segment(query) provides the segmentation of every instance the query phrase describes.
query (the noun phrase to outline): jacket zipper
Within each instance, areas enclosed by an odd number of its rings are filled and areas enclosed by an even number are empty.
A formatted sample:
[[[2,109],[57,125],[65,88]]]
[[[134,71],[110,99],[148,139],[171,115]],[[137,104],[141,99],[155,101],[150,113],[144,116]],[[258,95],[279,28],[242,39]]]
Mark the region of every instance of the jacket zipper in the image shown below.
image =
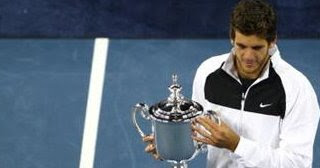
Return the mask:
[[[247,96],[250,89],[254,84],[255,86],[255,82],[251,84],[247,89],[245,93],[243,92],[242,91],[241,104],[241,112],[240,116],[239,129],[240,134],[242,135],[242,126],[243,120],[244,110],[246,99]]]
[[[241,104],[241,108],[240,119],[239,124],[238,128],[239,126],[239,131],[240,135],[244,134],[242,132],[242,124],[243,120],[244,110],[245,101],[246,97],[244,92],[242,92]]]
[[[242,92],[241,105],[241,111],[245,111],[244,110],[245,101],[246,97],[244,92]]]

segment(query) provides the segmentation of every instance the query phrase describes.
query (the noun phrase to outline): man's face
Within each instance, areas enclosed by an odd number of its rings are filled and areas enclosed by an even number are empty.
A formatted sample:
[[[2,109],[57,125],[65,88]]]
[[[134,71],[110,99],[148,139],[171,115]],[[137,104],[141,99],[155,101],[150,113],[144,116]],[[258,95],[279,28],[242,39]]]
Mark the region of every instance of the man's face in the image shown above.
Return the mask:
[[[250,79],[254,79],[258,77],[265,64],[268,60],[269,55],[268,54],[268,50],[270,46],[266,40],[259,37],[255,35],[251,35],[247,36],[240,33],[240,32],[236,31],[235,34],[234,44],[235,52],[235,59],[236,67],[238,72],[241,77]]]

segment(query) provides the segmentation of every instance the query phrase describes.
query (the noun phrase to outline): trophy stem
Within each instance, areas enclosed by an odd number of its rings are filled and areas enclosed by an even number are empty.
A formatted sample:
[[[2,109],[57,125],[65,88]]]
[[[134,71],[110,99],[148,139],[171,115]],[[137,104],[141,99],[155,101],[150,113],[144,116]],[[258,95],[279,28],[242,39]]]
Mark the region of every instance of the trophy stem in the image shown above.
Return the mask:
[[[188,167],[187,163],[183,161],[183,162],[176,163],[178,162],[175,163],[172,163],[172,168],[188,168]]]

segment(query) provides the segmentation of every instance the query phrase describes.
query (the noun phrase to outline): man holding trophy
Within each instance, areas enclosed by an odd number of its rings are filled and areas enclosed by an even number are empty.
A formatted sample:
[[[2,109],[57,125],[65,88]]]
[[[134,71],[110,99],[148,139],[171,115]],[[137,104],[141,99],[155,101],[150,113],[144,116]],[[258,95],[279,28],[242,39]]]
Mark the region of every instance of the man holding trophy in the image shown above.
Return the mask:
[[[194,141],[208,145],[207,168],[239,168],[252,167],[271,168],[275,167],[288,168],[312,168],[313,146],[319,119],[319,107],[316,95],[311,85],[306,77],[282,59],[276,44],[276,16],[271,6],[262,0],[242,0],[235,7],[232,13],[230,23],[230,37],[233,47],[229,53],[212,57],[204,61],[199,67],[194,78],[192,100],[202,105],[204,110],[211,110],[217,113],[222,123],[217,123],[208,116],[197,116],[192,121],[191,127],[193,132],[192,137]],[[144,151],[152,154],[157,159],[162,159],[156,151],[153,134],[142,138],[148,144]]]

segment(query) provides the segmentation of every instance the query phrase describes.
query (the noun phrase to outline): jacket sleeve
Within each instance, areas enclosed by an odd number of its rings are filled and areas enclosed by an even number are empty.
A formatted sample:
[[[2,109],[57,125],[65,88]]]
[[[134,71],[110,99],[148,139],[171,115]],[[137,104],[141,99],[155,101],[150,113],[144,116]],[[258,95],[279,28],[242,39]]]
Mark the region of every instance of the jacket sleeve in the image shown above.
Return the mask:
[[[286,97],[287,101],[286,106],[286,114],[280,126],[280,133],[279,137],[280,141],[278,147],[274,148],[262,145],[257,142],[251,140],[244,137],[241,137],[235,152],[240,158],[240,161],[247,167],[276,168],[312,168],[313,147],[315,136],[316,135],[319,118],[319,107],[316,95],[309,81],[304,80],[304,82],[299,84],[301,86],[293,86],[291,92]]]

